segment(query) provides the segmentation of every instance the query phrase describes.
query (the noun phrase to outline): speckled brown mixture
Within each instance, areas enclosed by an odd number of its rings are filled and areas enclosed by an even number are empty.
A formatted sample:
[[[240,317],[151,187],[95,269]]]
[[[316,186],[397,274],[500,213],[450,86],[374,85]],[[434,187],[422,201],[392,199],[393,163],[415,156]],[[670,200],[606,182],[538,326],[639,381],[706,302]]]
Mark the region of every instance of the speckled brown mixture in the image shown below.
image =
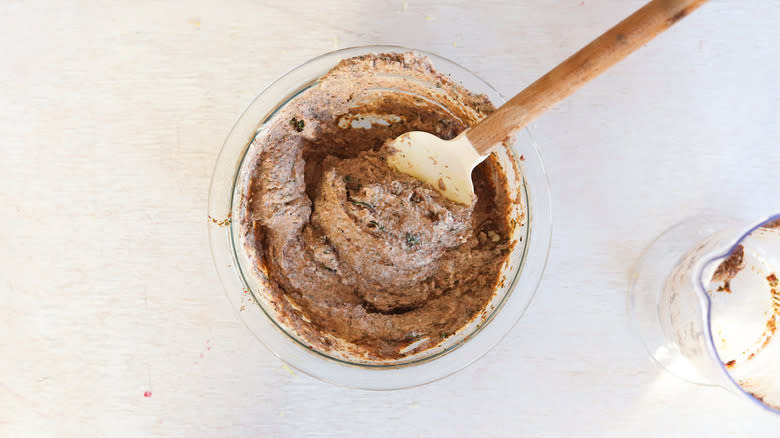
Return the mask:
[[[473,176],[478,201],[472,207],[455,204],[416,179],[397,173],[386,165],[381,147],[385,141],[412,130],[428,131],[449,140],[494,109],[485,96],[473,95],[432,69],[429,59],[409,53],[366,56],[344,60],[315,85],[289,102],[261,130],[250,147],[241,184],[244,195],[240,220],[247,250],[259,274],[267,276],[271,297],[281,321],[313,348],[325,350],[337,340],[351,346],[352,353],[371,359],[397,359],[433,346],[474,319],[494,295],[502,266],[510,250],[510,205],[504,176],[493,156],[477,168]]]

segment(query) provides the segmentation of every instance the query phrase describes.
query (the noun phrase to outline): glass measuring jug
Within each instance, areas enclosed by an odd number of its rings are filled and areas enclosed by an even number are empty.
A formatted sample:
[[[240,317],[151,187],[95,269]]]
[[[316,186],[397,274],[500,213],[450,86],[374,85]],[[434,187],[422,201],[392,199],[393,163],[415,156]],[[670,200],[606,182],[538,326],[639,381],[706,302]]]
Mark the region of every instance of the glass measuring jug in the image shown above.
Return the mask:
[[[633,275],[630,290],[631,316],[642,340],[654,360],[673,375],[693,383],[717,385],[743,396],[773,412],[780,413],[780,338],[775,334],[780,321],[780,214],[754,221],[704,216],[691,218],[672,227],[658,237],[644,252]]]

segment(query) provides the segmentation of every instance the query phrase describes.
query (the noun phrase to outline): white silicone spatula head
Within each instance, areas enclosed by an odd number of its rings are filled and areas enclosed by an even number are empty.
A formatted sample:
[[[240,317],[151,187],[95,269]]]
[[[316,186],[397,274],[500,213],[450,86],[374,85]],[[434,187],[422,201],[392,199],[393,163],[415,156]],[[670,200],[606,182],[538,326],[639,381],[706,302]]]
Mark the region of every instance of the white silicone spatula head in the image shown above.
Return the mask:
[[[467,205],[472,202],[474,195],[471,173],[474,167],[486,157],[479,154],[473,147],[466,136],[462,134],[451,140],[444,140],[430,133],[419,131],[412,131],[404,134],[393,140],[388,146],[392,147],[391,153],[387,158],[388,164],[401,172],[413,176],[434,187],[451,200]]]

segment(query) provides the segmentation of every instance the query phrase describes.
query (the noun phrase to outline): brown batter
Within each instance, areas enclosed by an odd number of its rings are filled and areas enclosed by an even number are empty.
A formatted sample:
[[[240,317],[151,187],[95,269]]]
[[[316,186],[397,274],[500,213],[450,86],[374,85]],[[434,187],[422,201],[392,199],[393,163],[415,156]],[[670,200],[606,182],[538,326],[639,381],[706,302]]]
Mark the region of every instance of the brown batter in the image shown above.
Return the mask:
[[[372,55],[344,60],[313,86],[290,101],[268,122],[251,143],[240,185],[243,195],[240,220],[246,249],[259,274],[268,276],[271,297],[281,322],[313,348],[326,352],[337,343],[348,345],[352,353],[370,359],[397,359],[434,346],[475,318],[493,296],[502,266],[510,250],[510,205],[505,178],[493,156],[476,169],[473,176],[477,201],[472,207],[453,203],[426,184],[388,168],[381,147],[385,141],[412,130],[423,130],[449,140],[494,109],[485,96],[473,95],[433,69],[429,59],[412,53]]]
[[[743,259],[744,257],[744,249],[743,245],[739,244],[734,249],[727,259],[722,262],[716,269],[711,280],[713,282],[722,282],[723,284],[718,287],[717,291],[731,293],[730,282],[744,267]]]

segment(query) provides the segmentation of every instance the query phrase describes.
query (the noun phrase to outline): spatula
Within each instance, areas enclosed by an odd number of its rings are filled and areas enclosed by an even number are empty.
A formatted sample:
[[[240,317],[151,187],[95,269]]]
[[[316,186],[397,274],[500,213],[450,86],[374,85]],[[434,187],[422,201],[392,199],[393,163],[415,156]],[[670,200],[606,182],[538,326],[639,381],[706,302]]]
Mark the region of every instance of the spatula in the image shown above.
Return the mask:
[[[413,176],[431,185],[449,199],[467,205],[474,201],[474,193],[471,175],[473,168],[488,157],[491,151],[557,103],[687,15],[708,0],[653,0],[570,57],[522,91],[480,122],[451,140],[442,140],[434,135],[419,131],[408,132],[388,142],[390,153],[386,161],[399,171]]]

